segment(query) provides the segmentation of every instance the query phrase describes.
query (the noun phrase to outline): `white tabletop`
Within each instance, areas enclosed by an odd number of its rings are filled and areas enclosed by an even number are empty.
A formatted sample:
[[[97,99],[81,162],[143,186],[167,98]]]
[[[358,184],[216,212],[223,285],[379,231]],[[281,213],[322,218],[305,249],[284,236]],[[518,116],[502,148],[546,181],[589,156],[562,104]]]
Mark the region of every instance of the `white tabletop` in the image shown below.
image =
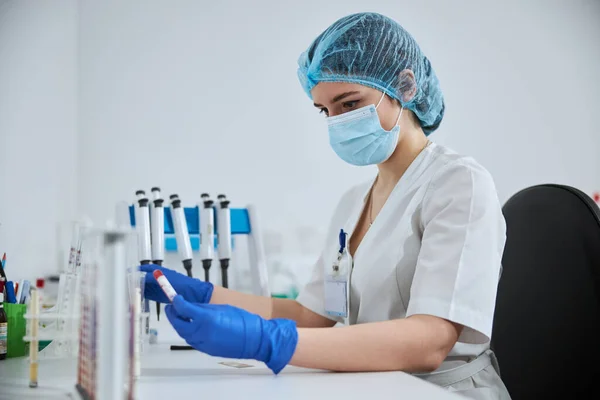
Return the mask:
[[[383,398],[449,400],[462,398],[443,389],[402,372],[355,373],[339,373],[306,369],[288,366],[277,377],[262,363],[249,360],[236,360],[253,366],[246,368],[236,368],[220,364],[220,362],[233,360],[212,357],[193,350],[173,351],[169,350],[169,343],[184,344],[167,335],[162,335],[164,340],[154,345],[147,345],[141,359],[142,369],[137,388],[137,398],[144,399],[178,400],[183,399],[283,399],[287,400],[325,398],[329,399],[362,400],[369,398]],[[75,358],[40,361],[39,374],[39,388],[33,389],[28,388],[28,366],[26,358],[0,360],[0,400],[9,399],[26,400],[30,398],[67,398],[66,393],[73,392],[76,374]]]

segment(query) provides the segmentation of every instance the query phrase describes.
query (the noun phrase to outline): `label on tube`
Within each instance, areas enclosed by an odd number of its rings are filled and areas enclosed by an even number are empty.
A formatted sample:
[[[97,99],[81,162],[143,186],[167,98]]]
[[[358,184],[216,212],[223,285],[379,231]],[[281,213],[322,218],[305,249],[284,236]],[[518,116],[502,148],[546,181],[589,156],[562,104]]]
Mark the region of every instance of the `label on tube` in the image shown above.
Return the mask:
[[[154,270],[153,275],[154,277],[157,281],[159,285],[169,300],[172,301],[173,299],[177,294],[176,292],[168,280],[160,270]]]

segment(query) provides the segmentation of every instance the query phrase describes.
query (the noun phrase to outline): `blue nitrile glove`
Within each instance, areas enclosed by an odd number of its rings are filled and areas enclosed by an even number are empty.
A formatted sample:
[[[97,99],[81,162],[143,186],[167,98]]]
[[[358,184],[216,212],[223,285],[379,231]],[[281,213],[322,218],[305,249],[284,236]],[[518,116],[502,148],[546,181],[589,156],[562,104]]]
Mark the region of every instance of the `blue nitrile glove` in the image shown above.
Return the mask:
[[[170,302],[151,273],[158,268],[169,281],[177,293],[182,295],[187,299],[196,303],[209,303],[212,295],[214,286],[210,282],[206,282],[193,278],[187,276],[172,270],[153,264],[139,265],[139,271],[146,272],[144,288],[144,296],[146,299],[162,303],[168,303]]]
[[[276,375],[287,365],[295,351],[298,340],[298,335],[295,321],[286,319],[274,319],[268,320],[239,308],[228,305],[204,304],[194,304],[187,301],[180,295],[174,297],[173,304],[165,306],[165,311],[170,322],[179,335],[191,346],[200,351],[213,356],[242,359],[253,359],[264,362]]]

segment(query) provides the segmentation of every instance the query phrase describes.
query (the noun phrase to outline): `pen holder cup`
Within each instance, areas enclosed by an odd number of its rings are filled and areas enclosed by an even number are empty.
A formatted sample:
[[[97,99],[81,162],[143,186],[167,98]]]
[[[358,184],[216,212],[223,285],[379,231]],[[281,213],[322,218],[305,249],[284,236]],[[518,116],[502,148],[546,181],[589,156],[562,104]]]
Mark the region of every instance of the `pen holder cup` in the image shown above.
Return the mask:
[[[23,304],[19,304],[3,303],[4,308],[7,315],[8,322],[7,337],[7,358],[10,358],[27,356],[29,352],[29,343],[24,341],[23,339],[26,334],[26,321],[24,317],[27,310],[27,305]]]

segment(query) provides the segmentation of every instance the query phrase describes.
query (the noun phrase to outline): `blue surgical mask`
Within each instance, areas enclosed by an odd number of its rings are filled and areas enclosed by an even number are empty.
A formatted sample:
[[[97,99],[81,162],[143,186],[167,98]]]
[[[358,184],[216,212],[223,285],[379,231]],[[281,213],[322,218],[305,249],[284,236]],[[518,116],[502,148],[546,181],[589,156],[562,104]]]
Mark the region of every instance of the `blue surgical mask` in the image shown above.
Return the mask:
[[[376,106],[370,105],[336,116],[327,118],[330,145],[338,156],[343,160],[353,165],[362,166],[379,164],[387,160],[395,150],[399,136],[400,128],[398,124],[403,108],[401,108],[396,124],[390,132],[382,128],[376,111],[386,93],[384,93]]]

